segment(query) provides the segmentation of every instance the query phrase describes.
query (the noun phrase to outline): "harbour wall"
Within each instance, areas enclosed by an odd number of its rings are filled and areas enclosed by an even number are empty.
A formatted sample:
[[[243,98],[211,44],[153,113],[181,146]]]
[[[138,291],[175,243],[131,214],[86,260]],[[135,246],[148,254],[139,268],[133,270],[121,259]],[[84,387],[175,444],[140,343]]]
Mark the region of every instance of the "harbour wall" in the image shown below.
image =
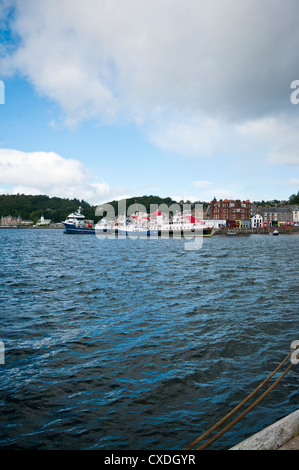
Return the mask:
[[[244,229],[246,228],[236,229],[229,229],[226,227],[219,229],[214,230],[213,235],[224,235],[228,232],[235,232],[241,235],[258,234],[263,234],[267,235],[271,234],[274,230],[278,230],[280,234],[298,234],[299,232],[299,227],[289,226],[281,226],[279,227],[267,227]]]
[[[245,440],[231,448],[229,450],[299,450],[299,409],[290,414]]]

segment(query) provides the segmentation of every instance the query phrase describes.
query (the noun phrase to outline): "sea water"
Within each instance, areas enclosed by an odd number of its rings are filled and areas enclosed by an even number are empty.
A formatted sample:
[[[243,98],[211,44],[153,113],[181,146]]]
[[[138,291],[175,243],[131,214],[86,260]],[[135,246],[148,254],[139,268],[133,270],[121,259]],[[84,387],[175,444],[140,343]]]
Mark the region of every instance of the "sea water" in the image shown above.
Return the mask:
[[[253,235],[235,237],[217,236],[205,238],[199,250],[186,250],[184,239],[99,239],[95,236],[65,235],[62,230],[2,229],[0,233],[0,267],[1,279],[0,302],[0,340],[4,347],[0,372],[0,449],[183,449],[225,415],[269,375],[291,350],[291,343],[299,338],[298,301],[299,287],[298,271],[299,249],[299,235]],[[299,365],[296,365],[267,397],[226,434],[212,445],[210,449],[226,449],[298,408],[298,383]]]

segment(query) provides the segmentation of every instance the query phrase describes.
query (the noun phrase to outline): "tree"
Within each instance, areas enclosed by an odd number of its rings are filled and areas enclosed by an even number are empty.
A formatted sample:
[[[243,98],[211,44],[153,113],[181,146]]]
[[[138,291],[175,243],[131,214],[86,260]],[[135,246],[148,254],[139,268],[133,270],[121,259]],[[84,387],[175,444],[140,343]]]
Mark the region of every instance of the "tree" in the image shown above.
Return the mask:
[[[289,198],[289,203],[294,204],[299,204],[299,192],[298,190],[297,195],[296,194],[292,194]]]

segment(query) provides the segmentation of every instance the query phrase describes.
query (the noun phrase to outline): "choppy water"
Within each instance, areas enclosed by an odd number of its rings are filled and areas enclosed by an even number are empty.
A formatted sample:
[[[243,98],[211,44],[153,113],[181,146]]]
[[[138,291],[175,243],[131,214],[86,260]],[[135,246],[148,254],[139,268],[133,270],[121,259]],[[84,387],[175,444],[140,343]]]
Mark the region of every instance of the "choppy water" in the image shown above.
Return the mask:
[[[10,449],[182,449],[226,414],[261,382],[289,354],[292,340],[299,340],[298,302],[299,286],[298,273],[299,235],[226,237],[216,236],[204,240],[202,250],[184,251],[185,240],[98,240],[95,236],[67,236],[60,230],[0,230],[1,316],[0,340],[5,343],[5,364],[0,365],[0,447]],[[270,395],[227,434],[213,445],[211,449],[227,448],[298,408],[298,365],[294,367]]]

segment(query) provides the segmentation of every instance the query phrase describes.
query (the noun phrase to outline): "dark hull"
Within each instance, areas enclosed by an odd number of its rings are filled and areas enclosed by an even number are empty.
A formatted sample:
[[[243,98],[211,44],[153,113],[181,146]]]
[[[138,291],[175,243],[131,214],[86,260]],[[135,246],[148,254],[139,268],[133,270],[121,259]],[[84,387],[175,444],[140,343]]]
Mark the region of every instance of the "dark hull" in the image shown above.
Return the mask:
[[[64,223],[65,227],[64,233],[69,234],[95,234],[95,230],[94,228],[76,227],[74,225],[70,224],[65,224]]]

